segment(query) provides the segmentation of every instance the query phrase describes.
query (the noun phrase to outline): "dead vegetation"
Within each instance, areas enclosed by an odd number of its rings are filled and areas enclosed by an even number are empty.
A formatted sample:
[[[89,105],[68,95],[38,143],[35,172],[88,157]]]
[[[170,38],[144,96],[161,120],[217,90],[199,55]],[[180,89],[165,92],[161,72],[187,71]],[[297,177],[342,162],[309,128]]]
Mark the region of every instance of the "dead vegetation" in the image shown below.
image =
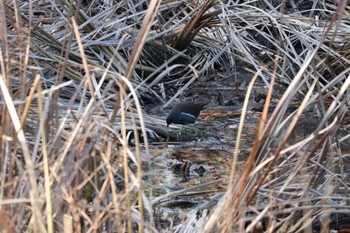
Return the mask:
[[[349,7],[346,1],[301,1],[163,1],[151,0],[147,1],[19,1],[1,1],[0,6],[0,76],[1,155],[0,166],[0,229],[5,232],[271,232],[327,232],[331,229],[340,231],[348,228],[349,210],[349,174],[350,130]],[[144,190],[143,161],[153,157],[149,149],[148,139],[166,135],[164,117],[146,114],[142,107],[150,103],[168,106],[199,78],[208,73],[232,74],[232,82],[249,83],[234,144],[233,157],[228,179],[209,182],[155,197]],[[266,85],[266,98],[252,147],[240,179],[235,179],[249,100],[258,78]],[[156,216],[155,209],[165,198],[214,194],[211,199],[196,206],[179,219],[174,216]],[[291,139],[298,125],[310,111],[318,123],[308,134]],[[269,108],[274,100],[271,94],[281,83],[287,88],[270,113]],[[291,112],[286,111],[298,96],[298,106]],[[218,183],[228,183],[226,188],[214,191]],[[135,145],[127,144],[132,133]],[[243,72],[250,75],[243,77],[235,74]]]

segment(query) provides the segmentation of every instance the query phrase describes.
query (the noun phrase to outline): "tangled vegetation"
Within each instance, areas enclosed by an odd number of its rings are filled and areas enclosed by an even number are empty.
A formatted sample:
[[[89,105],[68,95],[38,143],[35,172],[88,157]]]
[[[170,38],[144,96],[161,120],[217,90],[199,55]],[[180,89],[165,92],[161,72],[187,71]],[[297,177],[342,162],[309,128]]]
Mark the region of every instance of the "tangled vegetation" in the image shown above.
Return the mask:
[[[125,1],[1,1],[0,6],[0,77],[1,154],[0,167],[0,229],[5,232],[275,232],[327,232],[331,229],[341,230],[347,224],[349,217],[349,198],[350,106],[350,52],[349,3],[343,0],[285,1],[262,0],[258,1],[161,1],[157,0]],[[142,157],[149,152],[148,135],[152,134],[164,136],[166,131],[165,118],[149,115],[142,110],[149,103],[168,106],[200,77],[211,72],[230,75],[243,70],[249,74],[247,93],[236,138],[231,168],[227,187],[220,199],[194,208],[180,221],[173,216],[161,217],[155,215],[154,208],[164,197],[177,196],[176,192],[155,198],[144,190]],[[250,93],[257,79],[261,80],[268,89],[260,123],[256,125],[256,136],[240,180],[234,179]],[[318,123],[309,134],[295,140],[290,140],[296,126],[310,111]],[[288,86],[274,109],[269,112],[273,89],[278,87],[277,83]],[[288,108],[298,95],[298,106],[292,113],[286,114]],[[128,132],[134,132],[135,145],[128,144]]]

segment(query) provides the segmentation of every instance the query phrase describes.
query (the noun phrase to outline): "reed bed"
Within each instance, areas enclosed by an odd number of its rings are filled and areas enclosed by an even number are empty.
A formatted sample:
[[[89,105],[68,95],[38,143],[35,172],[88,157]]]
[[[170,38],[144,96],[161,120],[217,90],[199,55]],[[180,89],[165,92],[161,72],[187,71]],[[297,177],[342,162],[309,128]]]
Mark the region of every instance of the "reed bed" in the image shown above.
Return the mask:
[[[0,166],[0,229],[5,232],[252,232],[262,231],[275,232],[326,231],[345,228],[349,217],[349,131],[350,79],[349,72],[350,30],[348,21],[349,5],[343,0],[336,3],[332,1],[156,1],[57,1],[1,1],[0,6],[1,49],[0,58],[1,155]],[[182,222],[169,217],[171,224],[166,227],[155,220],[154,210],[155,200],[144,192],[142,158],[149,155],[148,137],[151,131],[161,134],[166,123],[155,116],[147,116],[142,109],[143,105],[156,102],[166,107],[200,77],[214,71],[223,74],[233,74],[243,70],[249,74],[247,94],[233,153],[233,159],[227,189],[221,198],[208,205],[199,206],[188,213]],[[258,78],[267,86],[265,106],[250,154],[240,180],[233,179],[240,150],[240,141],[251,90]],[[297,125],[310,111],[319,122],[312,132],[293,141],[291,137]],[[281,84],[288,86],[272,113],[268,113],[273,91]],[[302,97],[295,111],[286,115],[288,108],[297,95]],[[133,132],[135,145],[127,144],[129,132]]]

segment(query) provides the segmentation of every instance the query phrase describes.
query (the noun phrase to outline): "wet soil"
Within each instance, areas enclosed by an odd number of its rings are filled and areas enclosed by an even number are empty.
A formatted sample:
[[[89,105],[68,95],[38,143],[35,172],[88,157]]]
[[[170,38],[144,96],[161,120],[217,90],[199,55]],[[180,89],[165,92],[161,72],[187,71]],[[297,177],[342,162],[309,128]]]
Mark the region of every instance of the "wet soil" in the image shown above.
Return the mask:
[[[226,77],[208,76],[200,79],[195,83],[181,96],[178,102],[186,102],[207,103],[207,108],[203,110],[197,120],[198,136],[193,136],[193,126],[185,126],[185,132],[180,136],[176,135],[181,126],[173,125],[169,128],[170,141],[165,141],[167,130],[165,120],[173,105],[165,109],[160,105],[148,105],[145,111],[151,116],[159,116],[157,132],[159,136],[152,142],[151,136],[150,155],[145,157],[144,161],[147,168],[144,173],[145,187],[160,217],[160,221],[165,220],[167,216],[178,217],[180,213],[188,212],[198,205],[223,194],[227,184],[231,167],[239,122],[248,84],[247,77],[239,82],[233,77]],[[235,177],[239,178],[242,173],[251,148],[260,119],[267,90],[263,82],[256,82],[250,99],[240,148],[239,159]],[[294,134],[289,142],[297,141],[298,135],[303,136],[308,134],[314,130],[318,122],[311,110],[297,126]],[[274,92],[272,101],[270,105],[271,112],[287,87],[278,84]],[[301,97],[296,97],[288,112],[294,111],[299,105]]]
[[[169,128],[170,141],[166,142],[166,124],[165,120],[174,103],[164,109],[161,104],[148,105],[145,111],[151,116],[159,116],[159,122],[157,130],[159,136],[152,142],[152,135],[150,139],[150,154],[144,161],[147,167],[144,174],[145,186],[152,200],[160,199],[154,203],[161,220],[168,215],[175,217],[180,213],[187,212],[207,200],[224,192],[228,181],[231,167],[236,136],[242,108],[245,96],[247,82],[235,82],[232,77],[224,77],[208,76],[200,79],[187,90],[183,94],[177,102],[187,102],[206,103],[206,109],[202,110],[196,124],[198,131],[198,135],[193,135],[193,125],[186,126],[184,131],[179,137],[178,132],[182,126],[172,125]],[[249,112],[246,119],[247,126],[244,132],[245,136],[242,138],[238,169],[236,173],[237,178],[241,175],[246,160],[249,154],[249,149],[252,144],[260,114],[259,110]],[[258,97],[266,91],[261,82],[253,95],[258,98],[253,99],[250,108],[262,108],[262,101]],[[165,131],[159,130],[160,126]],[[192,186],[197,188],[191,190]]]

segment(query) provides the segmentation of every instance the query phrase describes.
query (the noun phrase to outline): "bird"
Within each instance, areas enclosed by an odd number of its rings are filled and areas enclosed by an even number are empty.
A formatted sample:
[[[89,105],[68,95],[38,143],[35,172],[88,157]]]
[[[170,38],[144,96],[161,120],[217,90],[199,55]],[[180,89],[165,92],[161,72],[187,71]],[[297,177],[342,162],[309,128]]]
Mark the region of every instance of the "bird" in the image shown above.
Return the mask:
[[[205,104],[201,103],[179,103],[174,106],[166,119],[167,126],[168,128],[170,124],[177,124],[182,125],[195,124],[196,120],[197,119],[199,115],[201,110],[205,109]],[[196,131],[196,127],[195,130],[195,135],[197,134]],[[180,131],[180,135],[182,133],[181,132],[182,128]]]

